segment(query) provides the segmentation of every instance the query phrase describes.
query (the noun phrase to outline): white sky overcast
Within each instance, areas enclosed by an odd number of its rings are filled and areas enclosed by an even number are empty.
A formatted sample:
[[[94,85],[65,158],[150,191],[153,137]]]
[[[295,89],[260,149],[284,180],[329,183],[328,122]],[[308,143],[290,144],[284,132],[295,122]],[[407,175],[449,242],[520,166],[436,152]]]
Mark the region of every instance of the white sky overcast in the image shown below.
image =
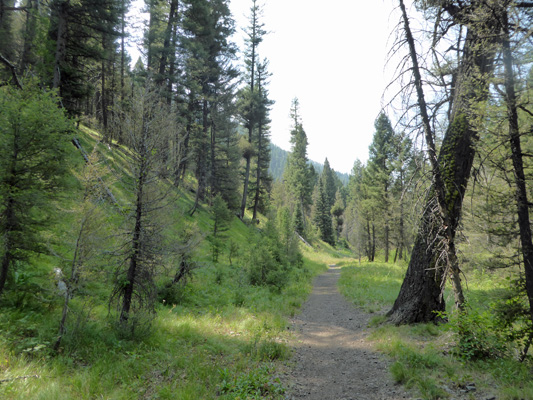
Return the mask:
[[[259,47],[259,56],[269,58],[271,71],[270,98],[275,101],[271,113],[271,139],[273,143],[290,151],[289,141],[291,124],[289,117],[291,103],[294,96],[299,99],[303,126],[308,138],[308,158],[322,163],[327,157],[333,169],[342,172],[350,172],[356,159],[366,161],[374,130],[374,121],[381,110],[383,92],[390,80],[390,76],[385,76],[384,67],[389,47],[389,34],[398,21],[392,16],[393,4],[391,0],[356,1],[352,0],[263,0],[263,22],[270,33]],[[242,35],[242,28],[247,26],[252,0],[231,0],[230,6],[237,25],[238,33]]]
[[[291,123],[289,116],[291,102],[296,96],[299,100],[302,120],[308,139],[308,157],[322,164],[327,156],[332,168],[340,172],[350,172],[356,159],[366,162],[374,130],[374,123],[384,103],[382,98],[385,88],[391,79],[390,67],[384,69],[392,38],[390,34],[398,20],[393,11],[395,5],[392,0],[370,0],[364,1],[342,0],[258,0],[263,6],[263,22],[266,30],[270,32],[259,46],[259,56],[270,61],[269,70],[272,74],[269,87],[270,98],[275,101],[271,111],[271,141],[285,150],[290,150],[289,142]],[[236,23],[237,32],[234,39],[242,50],[243,29],[248,26],[248,18],[252,4],[252,0],[230,0],[230,8]],[[130,14],[140,17],[139,10],[143,0],[135,0]],[[138,51],[130,44],[133,62],[137,61]]]

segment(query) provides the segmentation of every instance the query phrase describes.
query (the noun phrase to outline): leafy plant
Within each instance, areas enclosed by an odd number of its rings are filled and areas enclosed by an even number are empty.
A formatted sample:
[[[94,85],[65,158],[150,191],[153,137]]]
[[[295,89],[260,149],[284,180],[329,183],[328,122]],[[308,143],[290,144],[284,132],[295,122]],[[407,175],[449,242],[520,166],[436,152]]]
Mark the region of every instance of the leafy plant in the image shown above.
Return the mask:
[[[232,377],[229,371],[225,369],[220,370],[220,377],[222,382],[220,385],[220,391],[224,394],[232,394],[232,398],[259,399],[281,399],[285,391],[281,383],[279,378],[271,377],[274,370],[271,365],[264,365],[259,368],[250,371],[235,377]]]
[[[508,351],[504,338],[499,330],[494,325],[490,315],[486,312],[482,312],[472,308],[467,305],[462,310],[458,311],[455,315],[450,318],[450,328],[457,334],[458,340],[455,345],[454,354],[463,359],[469,361],[500,358],[504,356]]]

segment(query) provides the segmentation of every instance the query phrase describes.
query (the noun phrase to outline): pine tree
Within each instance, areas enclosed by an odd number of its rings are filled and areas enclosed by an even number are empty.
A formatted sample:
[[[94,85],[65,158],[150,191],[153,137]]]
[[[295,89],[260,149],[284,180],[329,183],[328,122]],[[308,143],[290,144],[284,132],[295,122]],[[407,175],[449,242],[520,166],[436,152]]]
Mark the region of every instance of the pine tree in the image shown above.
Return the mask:
[[[346,206],[342,195],[340,190],[338,189],[335,197],[335,201],[331,209],[331,214],[333,218],[333,221],[335,236],[337,240],[340,239],[343,228],[344,222],[343,216]]]
[[[0,160],[0,234],[3,238],[0,271],[0,295],[3,290],[7,280],[14,267],[28,262],[30,254],[44,252],[40,236],[41,229],[49,222],[49,201],[57,192],[65,169],[64,156],[69,133],[72,128],[63,111],[57,107],[58,99],[54,92],[40,90],[36,81],[26,81],[22,90],[9,85],[0,87],[0,150],[2,156]]]
[[[323,182],[323,186],[327,197],[327,201],[330,209],[332,207],[335,201],[336,194],[337,192],[337,188],[334,171],[331,168],[327,157],[324,162],[324,167],[320,178]]]
[[[315,205],[315,214],[314,221],[318,228],[320,232],[320,238],[327,243],[333,246],[335,243],[333,231],[332,220],[330,211],[329,200],[322,180],[319,180],[317,187],[317,193]]]
[[[391,208],[392,204],[390,191],[393,171],[393,162],[396,156],[394,149],[395,133],[387,116],[382,112],[375,121],[375,131],[372,142],[369,148],[369,159],[366,170],[367,174],[366,182],[369,187],[369,192],[375,208],[372,214],[382,216],[381,221],[383,228],[383,235],[382,239],[385,253],[385,262],[388,262],[390,246],[390,222]]]
[[[287,161],[287,165],[284,176],[284,180],[287,186],[288,191],[293,195],[294,201],[294,209],[298,203],[304,217],[312,202],[311,197],[312,190],[311,186],[307,154],[307,137],[303,128],[300,115],[298,99],[294,99],[291,108],[291,117],[293,121],[293,127],[290,133],[291,151]]]
[[[186,71],[188,88],[190,95],[189,101],[190,111],[188,115],[187,132],[190,137],[192,152],[188,149],[188,153],[195,163],[195,174],[198,180],[195,203],[190,211],[191,216],[196,210],[200,201],[204,199],[207,191],[214,197],[213,183],[215,151],[213,145],[217,140],[218,131],[219,127],[212,122],[223,116],[227,119],[224,123],[223,130],[231,116],[231,112],[221,112],[228,109],[232,95],[232,81],[236,76],[236,72],[231,63],[235,53],[235,49],[229,38],[234,30],[234,24],[228,6],[228,0],[209,1],[205,0],[188,0],[183,23],[186,35],[183,41],[186,53]]]
[[[112,298],[120,305],[119,324],[131,331],[132,336],[139,322],[138,318],[130,318],[131,314],[138,312],[149,318],[142,322],[150,322],[156,298],[155,283],[156,266],[160,263],[161,254],[162,226],[158,221],[157,214],[166,208],[167,193],[161,190],[158,179],[162,161],[166,158],[161,152],[168,139],[167,135],[175,130],[175,121],[167,105],[148,80],[146,88],[140,87],[135,91],[131,107],[126,114],[125,122],[126,144],[131,151],[130,166],[132,178],[130,188],[133,199],[126,222],[125,242],[121,244],[123,258],[115,276],[115,288]]]
[[[256,220],[258,211],[266,211],[267,198],[272,180],[268,171],[270,163],[270,150],[269,127],[270,120],[269,115],[270,107],[273,103],[268,97],[267,80],[270,75],[267,71],[268,61],[266,60],[257,64],[257,91],[259,96],[257,130],[256,141],[255,145],[256,151],[255,182],[253,182],[252,191],[254,192],[253,205],[253,213],[252,220]]]
[[[265,34],[264,25],[260,22],[261,10],[256,0],[252,0],[251,14],[249,20],[250,25],[247,30],[245,57],[246,73],[247,86],[241,91],[241,115],[245,123],[245,127],[248,132],[248,143],[253,150],[254,138],[254,130],[258,129],[258,123],[261,119],[266,126],[266,117],[265,111],[266,104],[262,105],[264,99],[262,95],[258,90],[256,71],[258,64],[258,57],[257,48],[262,41]],[[240,214],[241,219],[244,218],[248,195],[248,189],[250,177],[251,162],[254,151],[248,151],[243,154],[246,162],[244,176],[243,193]],[[267,76],[264,65],[263,70],[263,90]],[[257,190],[260,190],[260,178],[257,183],[256,196],[258,195]],[[258,200],[254,202],[254,219]]]

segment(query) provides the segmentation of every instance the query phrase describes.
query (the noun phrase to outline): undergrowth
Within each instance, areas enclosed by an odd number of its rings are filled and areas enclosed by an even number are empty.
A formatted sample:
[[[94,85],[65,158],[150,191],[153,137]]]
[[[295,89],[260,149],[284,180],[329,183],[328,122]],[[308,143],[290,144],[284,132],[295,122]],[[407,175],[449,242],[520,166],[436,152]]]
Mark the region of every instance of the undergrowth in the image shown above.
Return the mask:
[[[519,359],[523,342],[513,340],[523,331],[520,319],[516,319],[519,325],[510,325],[502,319],[497,304],[502,304],[501,299],[509,299],[506,304],[514,304],[507,288],[509,284],[508,271],[494,272],[472,271],[467,275],[468,287],[466,294],[468,302],[464,312],[459,313],[451,310],[446,313],[448,324],[419,324],[411,326],[396,326],[387,323],[386,313],[392,306],[399,292],[406,268],[406,264],[374,263],[365,262],[348,264],[342,270],[339,282],[341,292],[355,304],[368,312],[376,312],[370,323],[372,330],[371,338],[378,350],[393,358],[390,371],[394,380],[417,392],[421,398],[430,400],[460,398],[468,399],[489,398],[508,400],[533,399],[532,363],[530,358],[521,363]],[[450,294],[446,291],[445,298],[451,298]]]
[[[312,289],[312,277],[325,270],[325,264],[317,257],[309,257],[306,253],[297,266],[283,269],[281,283],[273,273],[266,282],[251,282],[247,243],[252,227],[233,217],[226,234],[226,246],[222,247],[217,262],[213,262],[210,245],[204,240],[197,245],[189,256],[195,261],[188,275],[170,290],[163,291],[179,264],[177,260],[162,258],[158,278],[155,283],[161,291],[154,315],[146,315],[151,324],[138,324],[147,328],[130,339],[116,329],[116,311],[109,307],[109,294],[114,271],[111,258],[101,258],[84,271],[83,282],[69,303],[69,315],[66,332],[57,351],[52,350],[57,334],[64,299],[57,290],[53,272],[55,267],[68,265],[68,256],[72,251],[72,225],[81,188],[70,187],[62,196],[54,230],[49,232],[51,253],[32,260],[32,268],[18,268],[15,285],[0,300],[0,398],[57,400],[68,399],[124,399],[141,398],[152,399],[279,398],[285,392],[279,380],[274,377],[279,363],[291,357],[288,342],[288,318],[296,313]],[[194,202],[193,194],[185,190],[176,193],[175,208],[166,215],[164,228],[170,245],[180,240],[185,228],[204,236],[212,228],[212,218],[207,205],[201,205],[193,218],[185,213]],[[112,165],[117,172],[127,163],[127,150],[117,151],[97,144],[99,138],[95,132],[85,129],[77,134],[86,152],[97,146],[104,164]],[[125,175],[109,183],[119,204],[127,204],[129,194],[124,188]],[[109,205],[107,230],[119,225],[123,209]],[[69,167],[73,170],[83,167],[83,160],[74,146],[70,155]],[[268,219],[262,216],[259,228],[264,229]]]

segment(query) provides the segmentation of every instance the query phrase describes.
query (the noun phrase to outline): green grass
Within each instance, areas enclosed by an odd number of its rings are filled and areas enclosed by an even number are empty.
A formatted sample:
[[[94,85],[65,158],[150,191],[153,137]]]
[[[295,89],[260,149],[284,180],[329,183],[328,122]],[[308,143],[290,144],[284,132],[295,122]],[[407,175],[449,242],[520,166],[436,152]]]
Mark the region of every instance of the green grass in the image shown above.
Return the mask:
[[[85,164],[77,149],[72,147],[68,162],[73,174],[68,180],[70,185],[57,201],[55,223],[47,235],[51,254],[34,257],[30,266],[21,266],[17,272],[17,289],[8,289],[0,304],[0,399],[130,399],[134,398],[167,399],[189,399],[282,398],[284,391],[275,371],[290,355],[288,340],[288,318],[296,314],[312,288],[311,281],[315,275],[325,270],[325,263],[317,257],[304,256],[304,267],[291,270],[287,283],[281,291],[248,285],[244,259],[250,227],[238,219],[232,221],[226,240],[239,243],[239,249],[230,266],[226,247],[216,264],[212,262],[209,244],[204,240],[196,249],[193,256],[199,266],[185,285],[180,286],[174,299],[157,304],[155,317],[148,332],[138,332],[134,341],[125,339],[116,328],[116,309],[108,307],[115,267],[108,258],[100,258],[84,271],[84,284],[71,302],[67,333],[57,354],[50,350],[57,335],[63,300],[55,291],[53,268],[59,266],[66,272],[73,252],[76,227],[79,222],[77,210],[83,194],[76,176]],[[87,153],[96,147],[103,163],[115,171],[105,178],[122,208],[105,205],[105,229],[111,232],[120,227],[125,206],[132,200],[127,188],[128,149],[103,145],[97,132],[84,127],[78,136]],[[202,236],[208,234],[212,225],[208,207],[203,204],[192,218],[187,213],[193,203],[193,194],[186,190],[178,191],[171,189],[172,206],[163,217],[165,234],[170,243],[178,238],[180,230],[187,225],[194,226]],[[158,285],[164,284],[175,271],[174,259],[166,256],[160,264]],[[107,242],[117,239],[109,235]],[[267,218],[261,217],[262,226]],[[193,183],[186,181],[185,188]]]
[[[533,378],[531,374],[531,362],[519,363],[516,358],[516,353],[510,352],[504,358],[469,360],[454,355],[458,348],[458,338],[453,327],[458,325],[457,315],[450,311],[450,323],[438,325],[432,324],[419,324],[411,326],[395,326],[386,323],[385,313],[393,304],[399,292],[406,268],[405,264],[395,265],[390,263],[366,262],[359,264],[354,262],[345,266],[342,270],[339,285],[340,291],[351,301],[368,312],[378,312],[369,325],[372,327],[371,339],[379,350],[392,358],[391,373],[395,381],[415,390],[422,399],[441,399],[462,397],[467,398],[488,398],[492,396],[506,400],[533,399]],[[496,345],[500,345],[501,338],[488,332],[495,316],[491,305],[503,295],[508,285],[509,271],[486,271],[472,270],[467,273],[466,279],[468,283],[465,293],[472,311],[467,321],[479,343],[492,351]],[[475,384],[476,392],[466,393],[464,388],[471,383]],[[453,295],[447,290],[444,298],[451,299]],[[454,301],[447,300],[448,306]],[[508,342],[502,345],[509,347]]]
[[[349,299],[356,305],[371,313],[380,311],[386,307],[391,307],[397,296],[406,270],[406,264],[389,264],[377,262],[370,263],[365,262],[360,265],[356,263],[349,264],[343,267],[339,283],[339,287],[342,294]]]

